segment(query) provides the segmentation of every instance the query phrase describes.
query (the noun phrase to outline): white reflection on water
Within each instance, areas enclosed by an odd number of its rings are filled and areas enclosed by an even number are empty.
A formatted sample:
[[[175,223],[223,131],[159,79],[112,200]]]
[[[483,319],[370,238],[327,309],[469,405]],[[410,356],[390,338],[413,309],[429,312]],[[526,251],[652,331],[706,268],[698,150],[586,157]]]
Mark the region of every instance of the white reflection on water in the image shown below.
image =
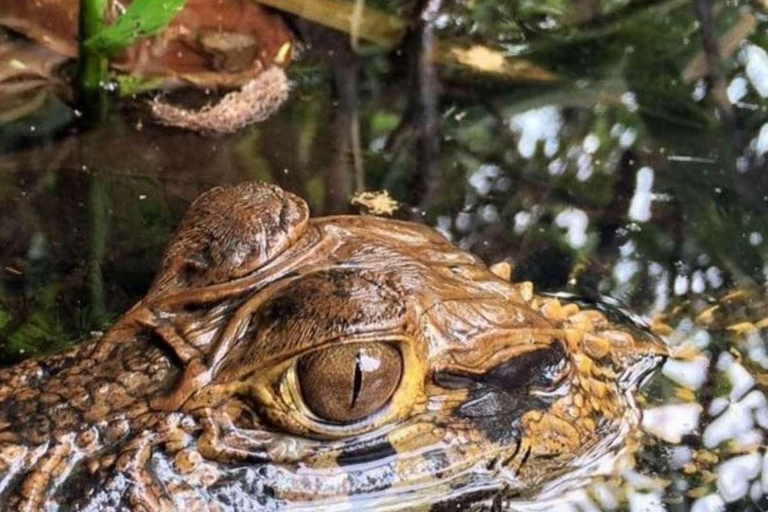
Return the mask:
[[[644,430],[669,443],[680,443],[685,435],[692,434],[699,426],[700,417],[703,407],[697,403],[681,403],[679,404],[669,404],[657,407],[646,409],[643,414],[642,426]]]
[[[595,133],[590,133],[583,139],[582,147],[585,153],[592,154],[596,153],[600,146],[600,139]]]
[[[768,345],[759,331],[754,331],[749,333],[746,337],[744,345],[748,355],[749,359],[760,365],[764,369],[768,369],[768,354],[766,350]]]
[[[522,210],[515,214],[514,219],[514,232],[517,234],[521,234],[526,231],[529,226],[531,222],[532,216],[528,211]]]
[[[704,292],[706,288],[706,284],[702,270],[697,270],[693,272],[691,279],[691,291],[698,294]]]
[[[668,378],[674,382],[688,389],[697,390],[706,382],[709,365],[709,360],[705,355],[700,355],[690,360],[674,359],[669,359],[663,366],[662,373]]]
[[[487,195],[492,189],[495,182],[501,173],[501,169],[495,165],[484,164],[477,167],[479,168],[468,177],[468,182],[473,189],[481,196]]]
[[[711,379],[727,382],[727,393],[713,398],[707,409],[707,417],[702,416],[705,407],[695,402],[683,402],[669,403],[647,408],[641,426],[646,432],[672,445],[681,444],[684,436],[701,434],[703,447],[716,453],[727,442],[733,457],[722,459],[713,469],[716,479],[715,492],[695,500],[690,509],[695,512],[724,511],[727,503],[734,503],[749,496],[755,502],[768,492],[768,455],[761,454],[760,447],[765,446],[764,431],[768,426],[768,401],[763,391],[758,388],[756,379],[731,352],[722,352],[710,371],[710,358],[703,353],[690,359],[671,359],[665,363],[662,372],[671,381],[689,390],[700,390]],[[667,339],[672,347],[695,346],[704,350],[710,343],[710,334],[693,323],[689,317],[682,320]],[[669,446],[670,467],[680,469],[695,463],[694,451],[685,445]],[[655,500],[660,496],[656,493],[644,494],[629,493],[630,510],[666,510]],[[762,344],[762,339],[755,342]]]
[[[577,180],[582,182],[586,181],[591,177],[593,173],[593,169],[592,156],[588,153],[585,152],[580,154],[576,161],[577,168],[577,172],[576,176]]]
[[[745,497],[749,491],[750,485],[750,481],[759,475],[761,467],[761,458],[759,454],[755,453],[751,453],[729,459],[718,466],[717,471],[718,476],[717,481],[717,488],[720,495],[726,502],[730,503]]]
[[[632,92],[626,92],[621,95],[621,101],[627,110],[631,112],[635,112],[638,108],[638,104],[636,95]]]
[[[559,110],[553,106],[546,106],[541,108],[530,110],[512,117],[510,121],[510,127],[512,131],[520,135],[517,146],[518,151],[524,158],[529,159],[534,156],[537,146],[540,141],[544,142],[544,152],[549,157],[554,156],[559,146],[559,135],[563,122]]]
[[[768,152],[768,122],[761,127],[761,128],[757,136],[752,143],[752,148],[755,153],[759,156],[761,156]]]
[[[619,138],[619,142],[620,146],[624,148],[628,148],[632,146],[637,138],[637,130],[631,127],[629,127],[622,132]]]
[[[762,98],[768,97],[768,53],[760,47],[752,44],[747,44],[740,53],[740,59],[745,65],[745,71],[748,78],[753,87]]]
[[[729,396],[729,401],[735,401],[741,399],[756,383],[755,379],[742,364],[736,362],[734,356],[728,352],[724,352],[719,355],[717,365],[717,369],[722,372],[726,373],[730,382],[732,387]]]
[[[654,172],[652,168],[646,166],[638,170],[636,177],[636,188],[630,204],[628,215],[631,220],[642,222],[650,221],[651,215],[652,190],[654,178]]]
[[[728,98],[731,103],[736,103],[742,99],[746,96],[748,92],[747,88],[748,84],[747,80],[742,76],[737,76],[730,82],[727,88],[727,94]]]
[[[629,493],[629,498],[630,510],[633,512],[666,512],[666,509],[662,502],[661,494],[654,492],[649,493],[633,491]]]
[[[563,174],[566,168],[566,166],[562,159],[558,157],[554,159],[549,163],[548,167],[548,171],[551,176],[558,176]]]
[[[640,269],[640,264],[636,261],[623,258],[614,267],[613,274],[619,284],[623,284],[629,282],[632,278]]]
[[[763,428],[767,427],[768,410],[765,397],[762,392],[755,390],[738,402],[732,402],[723,413],[716,417],[705,429],[703,435],[703,443],[705,447],[712,449],[729,440],[734,440],[738,443],[754,441],[755,437],[754,431],[757,419]]]
[[[558,214],[555,219],[555,224],[559,227],[567,229],[566,240],[571,247],[578,249],[584,246],[587,241],[587,230],[589,223],[589,219],[587,215],[583,210],[575,208],[567,208]]]
[[[722,271],[718,268],[714,266],[710,266],[706,271],[707,280],[709,284],[712,288],[717,289],[723,284]]]
[[[684,295],[688,292],[689,284],[689,280],[687,275],[682,274],[678,274],[675,278],[673,290],[674,290],[675,295],[680,296]]]
[[[691,508],[691,512],[721,512],[725,510],[725,503],[721,497],[717,494],[710,494],[710,495],[697,499],[693,504]]]

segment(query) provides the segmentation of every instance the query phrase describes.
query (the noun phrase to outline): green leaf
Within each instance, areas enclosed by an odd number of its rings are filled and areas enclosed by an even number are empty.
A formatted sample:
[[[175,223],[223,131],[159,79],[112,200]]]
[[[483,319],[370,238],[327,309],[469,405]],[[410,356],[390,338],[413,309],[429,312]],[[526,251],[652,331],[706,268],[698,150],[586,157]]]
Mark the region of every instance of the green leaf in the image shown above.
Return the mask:
[[[86,41],[85,45],[88,50],[98,53],[111,53],[119,50],[131,44],[140,38],[154,35],[168,25],[176,14],[184,7],[186,0],[136,0],[130,4],[125,12],[114,24],[105,27]]]
[[[117,75],[115,78],[119,86],[119,90],[122,97],[131,96],[158,89],[163,85],[164,80],[161,77],[147,78],[131,75]]]

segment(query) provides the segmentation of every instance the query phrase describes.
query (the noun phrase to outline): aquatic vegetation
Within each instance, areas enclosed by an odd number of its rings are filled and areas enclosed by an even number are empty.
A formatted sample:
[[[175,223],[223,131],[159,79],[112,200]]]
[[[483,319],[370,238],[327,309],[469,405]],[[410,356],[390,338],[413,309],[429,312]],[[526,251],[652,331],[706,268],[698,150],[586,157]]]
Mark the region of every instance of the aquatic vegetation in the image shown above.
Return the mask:
[[[14,86],[1,84],[21,102],[30,99],[19,92],[19,83],[46,92],[53,83],[66,90],[65,84],[76,82],[65,75],[68,58],[80,57],[77,67],[78,94],[67,94],[81,101],[80,109],[89,119],[92,103],[99,103],[98,117],[115,101],[116,90],[123,98],[152,91],[194,87],[201,89],[240,90],[239,102],[233,101],[237,94],[218,107],[220,111],[239,110],[234,116],[214,115],[217,111],[196,112],[195,108],[181,105],[173,106],[168,99],[154,98],[154,104],[166,107],[144,110],[156,113],[166,125],[177,119],[182,127],[192,128],[204,125],[211,131],[226,131],[264,119],[265,114],[273,112],[285,97],[287,80],[282,69],[289,66],[294,51],[293,36],[281,17],[248,0],[228,0],[214,5],[206,0],[159,2],[142,0],[125,4],[119,0],[85,2],[81,5],[77,0],[51,3],[7,3],[0,6],[0,27],[6,26],[33,40],[41,47],[34,52],[25,50],[31,44],[26,40],[19,49],[15,37],[2,46],[11,69],[28,70],[23,73],[5,73],[5,82],[14,79]],[[284,85],[278,87],[270,77],[257,81],[267,71],[271,77],[279,76]],[[179,114],[183,109],[185,122],[181,122]],[[255,92],[263,84],[265,91]]]
[[[102,24],[97,30],[93,31],[83,43],[83,47],[88,51],[103,54],[111,54],[126,48],[141,38],[153,36],[166,28],[185,5],[186,0],[164,0],[160,2],[152,0],[133,0],[115,20],[108,24]],[[99,7],[103,8],[107,6],[103,1],[95,0],[83,0],[83,5],[94,4],[86,8],[99,13]],[[100,16],[104,15],[103,9]]]

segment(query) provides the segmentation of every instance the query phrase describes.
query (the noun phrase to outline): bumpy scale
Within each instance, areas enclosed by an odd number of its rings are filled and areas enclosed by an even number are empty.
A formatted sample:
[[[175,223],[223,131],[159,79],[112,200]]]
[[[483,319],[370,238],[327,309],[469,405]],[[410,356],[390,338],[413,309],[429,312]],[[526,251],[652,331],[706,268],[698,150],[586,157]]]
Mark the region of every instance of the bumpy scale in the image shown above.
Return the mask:
[[[318,507],[326,509],[425,507],[559,493],[579,471],[591,471],[620,452],[628,432],[639,420],[631,394],[667,353],[661,342],[614,311],[589,309],[572,299],[536,296],[530,283],[511,284],[509,265],[495,265],[492,270],[423,225],[365,216],[342,216],[311,219],[304,201],[270,184],[247,183],[209,191],[194,202],[167,250],[160,271],[148,293],[103,336],[65,354],[26,362],[0,372],[0,507],[6,510],[243,510]]]

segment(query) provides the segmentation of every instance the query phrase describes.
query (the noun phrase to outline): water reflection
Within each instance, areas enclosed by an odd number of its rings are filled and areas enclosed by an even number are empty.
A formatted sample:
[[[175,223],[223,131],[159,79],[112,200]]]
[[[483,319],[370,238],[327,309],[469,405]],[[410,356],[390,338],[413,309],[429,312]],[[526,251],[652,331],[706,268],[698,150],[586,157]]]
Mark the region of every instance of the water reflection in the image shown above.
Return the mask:
[[[445,5],[392,51],[326,29],[297,17],[293,22],[307,49],[290,71],[294,86],[291,97],[274,117],[234,135],[210,137],[155,126],[140,107],[142,100],[121,103],[104,123],[86,132],[75,127],[81,112],[54,96],[23,95],[0,119],[0,330],[4,363],[59,349],[100,329],[144,293],[169,233],[192,198],[215,184],[254,179],[270,180],[307,198],[316,214],[354,211],[348,200],[354,191],[387,189],[404,207],[397,215],[430,223],[462,247],[490,261],[514,260],[516,279],[535,281],[540,288],[616,297],[649,320],[677,351],[647,393],[642,433],[615,478],[606,478],[558,504],[580,510],[723,510],[727,502],[735,510],[764,510],[768,484],[768,457],[764,448],[768,417],[764,387],[768,381],[767,256],[768,55],[765,14],[745,2],[714,2],[715,26],[700,22],[688,1],[641,2],[547,2],[479,2]],[[488,60],[436,63],[424,55],[424,38],[468,47],[467,40],[528,64],[527,74],[493,73]],[[710,30],[721,45],[724,94],[718,97],[715,72],[708,72],[700,31]],[[531,65],[548,73],[548,79],[531,79]]]

